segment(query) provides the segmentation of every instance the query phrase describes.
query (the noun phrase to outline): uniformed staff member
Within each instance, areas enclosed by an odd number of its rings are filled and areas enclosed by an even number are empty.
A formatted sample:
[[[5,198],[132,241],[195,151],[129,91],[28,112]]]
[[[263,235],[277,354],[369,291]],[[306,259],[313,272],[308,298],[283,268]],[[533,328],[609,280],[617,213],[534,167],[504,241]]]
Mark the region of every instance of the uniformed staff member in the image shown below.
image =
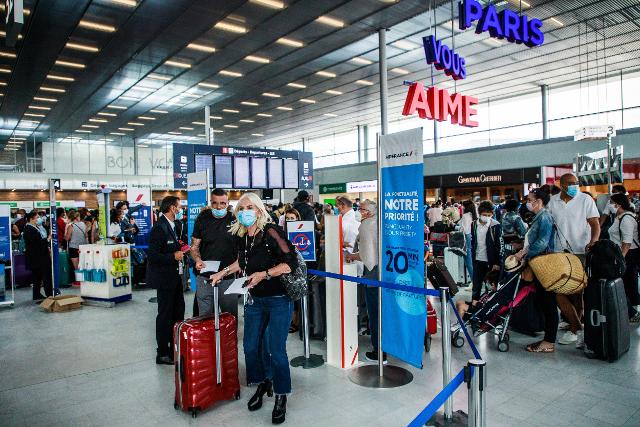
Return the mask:
[[[199,315],[211,314],[213,310],[213,287],[205,280],[214,272],[210,272],[205,277],[198,275],[205,265],[203,261],[220,261],[219,271],[224,270],[238,258],[235,249],[234,237],[229,233],[229,228],[235,219],[233,214],[227,210],[228,204],[228,193],[222,189],[214,189],[211,198],[211,209],[206,209],[197,217],[192,235],[191,248],[191,255],[195,263],[196,285],[197,283],[196,297]],[[233,280],[228,280],[220,284],[220,301],[221,311],[233,313],[237,317],[238,307],[238,296],[234,294],[230,295],[224,295],[224,291]]]
[[[173,325],[184,318],[185,305],[184,301],[180,267],[183,256],[180,243],[175,232],[175,222],[181,220],[182,210],[179,197],[167,196],[162,200],[160,208],[162,214],[151,230],[148,249],[147,282],[150,286],[157,288],[158,306],[158,314],[156,320],[157,364],[173,364]]]

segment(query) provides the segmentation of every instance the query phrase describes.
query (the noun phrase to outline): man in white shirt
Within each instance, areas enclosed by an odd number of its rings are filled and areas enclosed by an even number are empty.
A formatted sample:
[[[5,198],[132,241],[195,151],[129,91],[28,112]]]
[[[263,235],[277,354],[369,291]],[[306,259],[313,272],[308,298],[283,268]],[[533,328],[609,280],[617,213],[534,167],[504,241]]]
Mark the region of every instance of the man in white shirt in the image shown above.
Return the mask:
[[[439,201],[427,211],[427,215],[429,220],[429,227],[433,227],[436,222],[442,221],[442,214],[443,210],[441,206],[441,202]]]
[[[353,251],[358,234],[358,229],[361,223],[356,220],[355,212],[353,209],[353,202],[345,196],[338,196],[336,199],[336,205],[342,218],[342,227],[343,247],[348,253],[352,253]]]
[[[547,207],[554,220],[556,228],[556,242],[555,247],[557,252],[570,251],[579,257],[584,265],[586,253],[599,238],[600,234],[599,212],[593,199],[585,193],[580,192],[578,180],[576,176],[570,173],[563,175],[560,179],[561,194],[553,195]],[[583,304],[582,293],[571,295],[565,295],[557,294],[556,297],[560,310],[569,323],[567,332],[557,341],[561,344],[567,344],[576,343],[576,347],[581,348],[584,344],[581,320],[583,313]]]

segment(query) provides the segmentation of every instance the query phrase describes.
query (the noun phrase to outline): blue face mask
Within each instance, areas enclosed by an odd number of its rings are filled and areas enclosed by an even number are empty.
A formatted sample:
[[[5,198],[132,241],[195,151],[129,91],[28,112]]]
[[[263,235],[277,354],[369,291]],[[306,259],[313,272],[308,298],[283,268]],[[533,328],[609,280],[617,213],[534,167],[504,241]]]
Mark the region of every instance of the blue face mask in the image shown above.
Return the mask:
[[[579,185],[569,185],[566,192],[568,196],[572,197],[572,198],[576,196],[578,194],[579,190]]]
[[[257,219],[256,212],[252,210],[243,210],[238,213],[238,220],[240,224],[247,228],[250,227],[255,224],[255,223]]]
[[[212,214],[213,212],[214,217],[219,218],[226,216],[227,212],[227,210],[225,209],[212,209]]]
[[[175,219],[178,220],[182,220],[183,218],[183,212],[181,208],[176,214]]]
[[[37,225],[42,225],[44,222],[44,217],[38,217],[36,221]]]

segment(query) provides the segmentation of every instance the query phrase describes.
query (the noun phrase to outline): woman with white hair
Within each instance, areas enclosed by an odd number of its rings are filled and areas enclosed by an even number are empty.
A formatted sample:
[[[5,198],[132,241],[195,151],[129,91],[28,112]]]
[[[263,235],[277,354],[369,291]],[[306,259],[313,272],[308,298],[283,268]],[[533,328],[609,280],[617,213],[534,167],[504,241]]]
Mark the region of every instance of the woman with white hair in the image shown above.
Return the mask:
[[[211,280],[216,284],[226,276],[239,272],[246,277],[250,295],[249,302],[245,307],[244,334],[243,342],[248,384],[258,384],[257,390],[248,403],[248,410],[253,411],[261,409],[264,393],[271,397],[275,391],[276,398],[271,420],[276,425],[285,421],[287,395],[291,393],[291,380],[288,357],[286,351],[286,343],[293,311],[293,305],[279,276],[293,271],[297,266],[297,257],[294,249],[286,239],[282,229],[271,223],[271,219],[259,197],[253,193],[246,193],[239,200],[234,211],[237,221],[231,226],[230,231],[236,238],[236,245],[238,252],[238,259],[222,271],[211,276]],[[269,366],[273,378],[268,378]],[[264,351],[265,345],[269,352]]]

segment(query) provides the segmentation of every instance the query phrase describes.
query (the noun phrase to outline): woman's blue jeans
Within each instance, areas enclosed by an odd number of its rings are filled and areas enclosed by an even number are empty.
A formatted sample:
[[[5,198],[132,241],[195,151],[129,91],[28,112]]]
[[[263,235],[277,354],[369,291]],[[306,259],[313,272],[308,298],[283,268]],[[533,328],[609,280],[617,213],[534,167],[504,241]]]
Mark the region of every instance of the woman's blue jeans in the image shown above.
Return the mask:
[[[278,296],[276,297],[253,297],[253,304],[245,304],[244,335],[243,343],[248,384],[259,384],[271,376],[275,394],[291,394],[291,379],[288,356],[286,350],[286,344],[293,311],[293,302],[286,296]]]
[[[465,264],[469,275],[469,279],[472,280],[473,276],[473,271],[472,248],[472,236],[470,232],[469,234],[465,234],[466,248]]]

